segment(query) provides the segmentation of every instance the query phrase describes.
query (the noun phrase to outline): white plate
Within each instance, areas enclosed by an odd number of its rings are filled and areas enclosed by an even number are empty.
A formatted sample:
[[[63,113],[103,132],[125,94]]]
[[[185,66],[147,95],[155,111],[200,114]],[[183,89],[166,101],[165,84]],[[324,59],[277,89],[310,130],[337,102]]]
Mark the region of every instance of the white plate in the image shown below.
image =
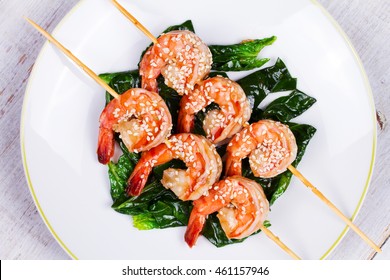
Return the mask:
[[[36,63],[26,93],[22,115],[21,144],[25,170],[31,191],[40,213],[56,239],[73,258],[94,259],[290,259],[287,255],[262,234],[250,238],[243,243],[217,249],[202,237],[195,248],[189,249],[183,240],[184,227],[164,230],[139,231],[133,228],[131,219],[112,210],[107,171],[107,167],[99,164],[96,155],[99,116],[104,104],[104,91],[52,46],[46,43]],[[192,19],[197,33],[208,44],[235,43],[248,38],[259,38],[276,35],[278,40],[262,52],[262,57],[272,57],[269,67],[279,56],[284,60],[293,76],[298,77],[298,88],[319,100],[314,106],[295,121],[314,125],[318,130],[310,144],[299,168],[317,187],[349,217],[356,215],[367,190],[374,160],[376,137],[374,110],[371,92],[361,63],[341,30],[317,3],[306,0],[282,1],[200,1],[184,4],[178,0],[160,1],[120,1],[156,36],[167,26]],[[97,73],[136,69],[140,53],[149,43],[148,39],[116,10],[108,0],[83,0],[73,9],[55,30],[54,35]],[[293,180],[288,190],[273,206],[269,218],[272,223],[271,230],[304,259],[316,259],[324,257],[338,244],[346,229],[344,223],[297,180]],[[241,73],[234,78],[245,75]]]

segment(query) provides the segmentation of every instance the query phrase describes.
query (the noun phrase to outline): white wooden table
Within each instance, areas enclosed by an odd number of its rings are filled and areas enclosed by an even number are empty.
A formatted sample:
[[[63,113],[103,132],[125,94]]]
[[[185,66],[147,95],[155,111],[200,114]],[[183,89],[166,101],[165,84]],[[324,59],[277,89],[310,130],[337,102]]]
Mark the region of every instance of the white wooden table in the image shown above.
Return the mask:
[[[31,27],[26,24],[22,17],[26,15],[41,23],[44,28],[51,31],[63,17],[78,1],[74,0],[16,0],[10,1],[0,0],[0,142],[0,259],[69,259],[68,255],[61,248],[47,229],[36,208],[31,196],[24,176],[19,141],[19,131],[21,110],[24,93],[31,69],[44,42],[43,38],[36,32],[32,32]],[[390,32],[390,0],[340,0],[336,1],[326,0],[319,0],[341,26],[352,42],[362,60],[373,91],[378,117],[378,140],[376,164],[369,191],[355,223],[383,248],[383,254],[376,254],[350,230],[341,243],[327,259],[390,259],[390,245],[386,242],[390,234],[390,171],[390,128],[385,120],[390,118],[390,80],[390,50],[389,46]]]

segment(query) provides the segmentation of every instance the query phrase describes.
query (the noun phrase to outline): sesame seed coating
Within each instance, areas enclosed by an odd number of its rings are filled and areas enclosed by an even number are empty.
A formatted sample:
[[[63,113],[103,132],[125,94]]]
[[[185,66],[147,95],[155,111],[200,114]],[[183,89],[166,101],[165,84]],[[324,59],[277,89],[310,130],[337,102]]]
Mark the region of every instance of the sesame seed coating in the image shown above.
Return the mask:
[[[250,104],[242,88],[236,83],[224,77],[217,76],[205,80],[197,84],[194,89],[181,99],[178,121],[178,128],[180,132],[191,132],[194,126],[196,112],[203,110],[212,103],[216,103],[219,107],[219,109],[210,110],[207,114],[203,122],[203,128],[206,133],[207,138],[215,144],[233,136],[236,133],[241,130],[242,126],[249,120],[251,113]]]
[[[247,237],[259,229],[263,224],[269,211],[269,204],[262,188],[259,184],[252,180],[239,176],[232,176],[218,182],[209,190],[209,195],[194,201],[193,206],[185,236],[186,242],[191,246],[195,243],[204,225],[205,217],[214,212],[218,212],[217,216],[224,231],[229,239],[237,239]]]
[[[100,125],[98,145],[98,153],[99,161],[106,164],[112,156],[114,151],[114,132],[120,133],[120,137],[130,152],[138,152],[147,150],[160,144],[168,136],[171,131],[172,125],[172,119],[169,111],[163,99],[156,93],[148,91],[144,89],[131,89],[119,96],[119,99],[113,99],[104,109],[100,117]]]
[[[249,157],[250,166],[254,175],[258,177],[271,178],[285,171],[290,164],[294,161],[297,153],[297,147],[294,136],[288,126],[272,120],[262,120],[245,128],[231,140],[227,148],[226,174],[231,175],[241,175],[241,159]]]
[[[166,84],[177,91],[181,95],[186,94],[194,88],[195,84],[203,79],[211,71],[212,56],[208,47],[195,33],[188,31],[172,31],[161,35],[158,39],[158,44],[153,45],[145,54],[140,63],[140,74],[142,78],[142,87],[153,91],[157,91],[157,85],[156,78],[161,74],[164,76]]]
[[[140,184],[144,185],[147,182],[141,178],[141,174],[148,176],[153,166],[160,165],[168,162],[173,159],[180,159],[187,165],[187,170],[171,168],[164,170],[161,182],[163,186],[170,189],[182,200],[196,200],[201,196],[208,193],[209,188],[218,180],[222,171],[222,162],[220,157],[216,151],[214,145],[201,136],[185,133],[172,135],[168,138],[169,144],[163,143],[152,149],[143,153],[141,157],[129,179],[129,184],[130,188],[139,188]]]

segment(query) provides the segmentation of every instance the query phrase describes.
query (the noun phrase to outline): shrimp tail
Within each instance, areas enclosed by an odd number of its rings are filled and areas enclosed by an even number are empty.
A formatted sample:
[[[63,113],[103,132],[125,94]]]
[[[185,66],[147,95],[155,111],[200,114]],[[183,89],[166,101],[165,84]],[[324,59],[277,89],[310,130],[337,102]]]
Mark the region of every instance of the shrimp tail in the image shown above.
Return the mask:
[[[114,154],[114,149],[115,145],[114,134],[112,130],[101,127],[100,129],[98,141],[97,156],[98,154],[98,161],[103,164],[107,164],[110,160],[111,158]]]
[[[242,174],[242,166],[241,162],[238,162],[233,159],[233,157],[228,155],[226,159],[225,168],[225,177],[227,177],[237,175],[241,176]]]
[[[152,169],[150,166],[146,167],[141,165],[137,165],[134,171],[128,180],[127,184],[127,188],[126,191],[129,196],[136,196],[140,195],[142,191],[145,186],[148,179],[148,177]]]
[[[146,89],[147,90],[153,92],[158,92],[158,85],[157,80],[153,79],[147,79],[143,77],[142,78],[142,88]]]
[[[179,111],[178,120],[178,132],[183,133],[189,133],[193,130],[195,122],[195,115],[187,114],[183,111],[185,110],[181,110]]]
[[[185,241],[191,249],[194,246],[204,226],[206,219],[205,215],[200,214],[200,213],[193,210],[191,213],[188,224],[185,234]]]
[[[140,195],[142,191],[145,186],[149,176],[153,168],[154,164],[159,165],[168,162],[173,158],[165,143],[163,143],[148,151],[143,153],[127,182],[127,187],[126,191],[128,195],[132,196],[136,196]]]

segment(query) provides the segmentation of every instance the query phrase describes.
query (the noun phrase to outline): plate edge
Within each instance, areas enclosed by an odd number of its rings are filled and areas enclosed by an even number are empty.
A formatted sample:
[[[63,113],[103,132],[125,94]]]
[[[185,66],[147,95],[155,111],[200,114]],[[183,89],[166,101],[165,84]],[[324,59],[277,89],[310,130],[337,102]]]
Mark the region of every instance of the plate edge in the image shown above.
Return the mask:
[[[30,176],[28,169],[26,152],[25,151],[25,116],[29,90],[31,86],[32,78],[35,74],[37,66],[35,63],[30,74],[23,99],[20,122],[20,145],[22,160],[23,167],[28,187],[29,187],[30,193],[41,217],[49,231],[57,242],[68,255],[73,259],[78,260],[78,258],[65,244],[56,232],[45,215],[42,209],[35,192]],[[52,34],[56,32],[85,1],[86,0],[81,0],[72,7],[60,21],[53,30]],[[45,42],[40,51],[35,61],[39,61],[45,50],[49,47],[50,43],[45,39]]]
[[[357,52],[348,36],[344,31],[339,24],[333,17],[324,7],[318,0],[309,0],[313,5],[319,8],[322,13],[331,23],[336,30],[341,36],[344,40],[351,52],[358,66],[361,75],[363,79],[366,90],[367,96],[369,100],[373,122],[373,139],[371,160],[363,192],[353,213],[350,220],[353,222],[356,218],[362,206],[364,200],[367,194],[371,179],[373,171],[376,155],[377,137],[376,114],[375,104],[372,90],[366,73],[362,62]],[[337,246],[345,236],[350,227],[346,226],[345,227],[340,234],[336,240],[332,245],[320,258],[322,260],[329,256],[329,255]]]

